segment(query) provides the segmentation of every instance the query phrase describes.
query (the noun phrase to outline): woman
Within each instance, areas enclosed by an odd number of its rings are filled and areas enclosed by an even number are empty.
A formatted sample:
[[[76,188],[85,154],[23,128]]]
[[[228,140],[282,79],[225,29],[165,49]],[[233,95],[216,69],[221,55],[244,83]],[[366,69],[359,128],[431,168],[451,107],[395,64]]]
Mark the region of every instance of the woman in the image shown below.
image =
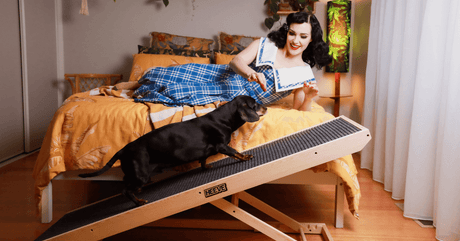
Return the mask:
[[[306,77],[302,74],[293,75],[292,73],[311,73],[310,67],[316,66],[320,68],[330,62],[331,58],[328,54],[328,48],[322,39],[322,31],[318,21],[314,15],[304,12],[289,14],[286,22],[279,30],[269,33],[268,38],[263,38],[252,43],[244,50],[235,57],[229,65],[217,65],[189,64],[165,68],[159,67],[153,69],[144,75],[140,83],[145,83],[134,94],[136,101],[160,102],[170,106],[187,105],[202,105],[218,101],[229,101],[239,95],[247,95],[253,97],[259,104],[270,104],[289,95],[293,90],[277,91],[276,82],[281,79],[305,79]],[[317,95],[318,89],[316,85],[302,81],[300,85],[296,86],[294,98],[294,108],[306,111],[310,110],[312,98]]]
[[[303,66],[307,63],[313,68],[316,64],[319,69],[331,62],[332,58],[328,54],[328,45],[323,41],[322,30],[316,17],[312,14],[305,12],[296,12],[288,15],[286,22],[279,30],[269,33],[268,38],[275,43],[278,48],[273,67],[276,69]],[[230,65],[235,72],[245,77],[250,81],[255,81],[260,84],[264,90],[267,83],[264,74],[255,72],[249,65],[256,57],[260,40],[256,40],[233,59]],[[317,95],[318,89],[315,83],[309,84],[305,83],[303,87],[294,90],[294,104],[293,108],[300,110],[307,111],[311,109],[311,99]]]

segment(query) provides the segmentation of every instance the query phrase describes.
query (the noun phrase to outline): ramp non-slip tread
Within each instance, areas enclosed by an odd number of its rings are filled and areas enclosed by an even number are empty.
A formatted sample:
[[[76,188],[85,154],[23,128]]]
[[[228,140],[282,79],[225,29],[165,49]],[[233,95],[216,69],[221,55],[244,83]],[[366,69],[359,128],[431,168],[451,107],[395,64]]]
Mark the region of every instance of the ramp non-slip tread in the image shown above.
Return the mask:
[[[321,124],[269,143],[265,144],[244,152],[246,154],[251,154],[255,157],[249,161],[240,161],[230,158],[226,158],[213,163],[212,168],[204,171],[200,168],[195,169],[190,171],[147,186],[143,190],[140,194],[136,195],[140,198],[145,199],[152,203],[157,201],[203,185],[256,167],[305,150],[360,131],[361,129],[341,118],[337,118],[328,122]],[[122,195],[118,195],[113,197],[66,214],[52,226],[41,235],[37,240],[44,240],[110,217],[124,212],[136,207],[132,201]]]

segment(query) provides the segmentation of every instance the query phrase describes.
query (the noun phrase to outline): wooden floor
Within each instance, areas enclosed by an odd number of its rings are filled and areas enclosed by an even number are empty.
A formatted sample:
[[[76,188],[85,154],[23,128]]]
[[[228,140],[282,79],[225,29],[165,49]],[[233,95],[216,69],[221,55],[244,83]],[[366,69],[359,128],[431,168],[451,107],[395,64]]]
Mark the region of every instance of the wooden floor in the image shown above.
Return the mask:
[[[402,212],[391,198],[390,194],[384,191],[382,185],[372,180],[370,171],[360,169],[358,177],[361,187],[362,197],[360,203],[360,220],[356,220],[346,209],[343,229],[337,229],[333,227],[333,205],[334,190],[326,186],[318,186],[314,187],[297,185],[263,185],[247,191],[251,194],[295,219],[300,222],[315,222],[326,223],[332,236],[335,241],[347,240],[370,241],[393,241],[397,240],[430,241],[435,240],[435,228],[422,228],[412,220],[403,217]],[[0,168],[0,240],[33,240],[53,224],[41,224],[36,213],[33,188],[34,181],[32,177],[32,173],[37,153]],[[84,205],[119,193],[122,187],[121,183],[111,182],[67,181],[55,181],[53,185],[54,207],[53,223],[67,212]],[[106,239],[107,240],[187,240],[272,240],[263,234],[252,231],[238,231],[140,227]],[[211,206],[205,205],[174,216],[181,218],[232,220],[230,216]],[[270,221],[271,219],[244,205],[240,205],[262,219]],[[307,240],[322,240],[319,235],[307,236]],[[359,168],[359,156],[355,156],[355,160]],[[300,240],[300,236],[292,235],[295,239]]]

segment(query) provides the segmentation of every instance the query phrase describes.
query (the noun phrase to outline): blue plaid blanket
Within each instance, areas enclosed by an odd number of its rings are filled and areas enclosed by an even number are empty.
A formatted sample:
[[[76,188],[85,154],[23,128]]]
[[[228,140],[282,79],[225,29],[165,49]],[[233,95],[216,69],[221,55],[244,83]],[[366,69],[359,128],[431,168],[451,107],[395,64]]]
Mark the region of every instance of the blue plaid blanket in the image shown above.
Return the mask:
[[[149,102],[162,103],[171,106],[194,105],[203,105],[219,101],[230,101],[237,96],[242,95],[252,96],[259,104],[267,104],[272,103],[290,94],[290,91],[282,92],[275,92],[273,68],[267,65],[255,67],[254,63],[250,65],[256,72],[264,73],[267,81],[267,92],[263,91],[258,83],[249,81],[236,73],[227,65],[203,64],[196,64],[195,63],[168,67],[158,67],[151,70],[144,75],[139,82],[144,84],[136,90],[133,95],[136,102]]]

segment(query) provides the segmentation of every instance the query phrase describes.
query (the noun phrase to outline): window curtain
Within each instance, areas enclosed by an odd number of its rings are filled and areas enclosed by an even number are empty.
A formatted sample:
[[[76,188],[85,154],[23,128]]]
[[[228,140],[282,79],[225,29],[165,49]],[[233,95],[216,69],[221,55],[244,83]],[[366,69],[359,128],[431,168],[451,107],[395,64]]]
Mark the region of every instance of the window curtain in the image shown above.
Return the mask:
[[[362,124],[370,129],[373,139],[362,151],[361,168],[372,170],[374,180],[383,183],[386,191],[392,192],[392,197],[397,200],[404,199],[404,217],[427,220],[433,220],[436,228],[436,236],[438,240],[460,240],[460,0],[372,0],[364,111]]]

